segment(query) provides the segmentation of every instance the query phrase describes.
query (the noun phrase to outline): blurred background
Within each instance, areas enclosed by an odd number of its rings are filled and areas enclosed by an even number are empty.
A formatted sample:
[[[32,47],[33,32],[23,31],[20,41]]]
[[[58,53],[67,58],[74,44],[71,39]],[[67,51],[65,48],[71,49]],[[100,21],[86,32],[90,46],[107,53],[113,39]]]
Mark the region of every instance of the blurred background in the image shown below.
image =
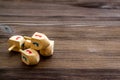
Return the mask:
[[[119,24],[120,16],[120,0],[0,0],[0,23],[4,24],[21,24],[26,23],[26,25],[32,24],[35,25],[32,23],[39,23],[39,25],[60,25],[71,25],[80,26],[80,25],[84,26],[89,25],[102,26],[111,25],[118,26],[120,23]]]

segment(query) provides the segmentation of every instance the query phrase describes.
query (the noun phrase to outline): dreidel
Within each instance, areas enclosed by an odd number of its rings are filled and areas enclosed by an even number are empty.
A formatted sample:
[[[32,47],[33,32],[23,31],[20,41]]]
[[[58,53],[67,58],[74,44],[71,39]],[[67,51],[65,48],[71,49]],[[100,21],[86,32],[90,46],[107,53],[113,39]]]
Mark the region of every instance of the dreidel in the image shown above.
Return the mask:
[[[20,50],[21,54],[21,56],[22,62],[26,64],[27,65],[35,65],[39,63],[40,59],[40,57],[37,51],[33,49],[30,48],[25,50]]]
[[[8,41],[9,45],[9,49],[7,50],[12,51],[18,51],[22,48],[22,44],[23,45],[25,40],[23,36],[17,35],[10,37]]]
[[[30,48],[31,42],[31,40],[25,40],[24,45],[25,48]]]
[[[37,50],[44,49],[49,46],[50,42],[50,41],[46,35],[42,33],[35,32],[32,37],[28,37],[24,36],[25,39],[31,40],[31,43],[30,48]]]
[[[52,40],[51,39],[50,44],[47,48],[43,49],[40,50],[40,54],[43,56],[52,56],[54,51],[54,41]]]

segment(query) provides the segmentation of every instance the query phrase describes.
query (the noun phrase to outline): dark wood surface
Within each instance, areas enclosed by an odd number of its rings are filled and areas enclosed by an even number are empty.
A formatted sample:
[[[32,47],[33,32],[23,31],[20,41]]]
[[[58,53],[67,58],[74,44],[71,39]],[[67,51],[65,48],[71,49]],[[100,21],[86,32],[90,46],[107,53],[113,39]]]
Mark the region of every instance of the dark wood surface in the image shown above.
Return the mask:
[[[120,20],[120,1],[118,0],[62,0],[51,0],[53,1],[45,0],[10,0],[12,1],[6,0],[0,0],[0,79],[3,80],[40,80],[120,80]],[[10,54],[8,51],[8,45],[7,41],[10,36],[18,34],[21,35],[31,36],[35,32],[41,32],[46,34],[50,39],[55,40],[55,49],[53,57],[45,58],[41,57],[41,60],[39,64],[35,66],[27,66],[21,62],[20,53],[11,52]]]

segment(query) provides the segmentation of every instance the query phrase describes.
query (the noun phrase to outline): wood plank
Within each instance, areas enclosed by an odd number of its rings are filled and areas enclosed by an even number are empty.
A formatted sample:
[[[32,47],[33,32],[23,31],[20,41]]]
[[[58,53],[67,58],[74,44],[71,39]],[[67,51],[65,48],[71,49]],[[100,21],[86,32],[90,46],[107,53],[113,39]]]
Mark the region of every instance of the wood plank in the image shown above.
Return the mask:
[[[87,27],[72,27],[60,26],[56,27],[48,26],[50,27],[40,26],[35,26],[31,27],[27,26],[12,26],[13,31],[15,32],[10,35],[16,34],[20,34],[23,35],[30,36],[36,31],[44,33],[51,39],[55,40],[55,51],[54,56],[49,59],[45,59],[41,60],[40,64],[38,64],[37,68],[61,68],[86,69],[108,69],[106,68],[113,69],[118,69],[120,68],[119,59],[120,61],[119,55],[120,49],[120,42],[119,44],[120,38],[120,28],[118,27],[95,27],[91,26]],[[2,43],[3,42],[8,40],[8,37],[1,37],[1,39],[2,46],[0,46],[0,50],[2,54],[0,57],[1,67],[2,68],[8,67],[7,66],[8,64],[10,68],[14,67],[18,68],[22,67],[21,65],[20,54],[13,53],[12,55],[7,52],[7,43]],[[11,56],[13,55],[17,55],[15,56]],[[3,61],[4,59],[4,63],[2,63]],[[5,35],[0,35],[3,36]],[[9,58],[9,62],[8,60]],[[11,62],[13,63],[10,63]]]
[[[54,20],[61,21],[119,21],[120,16],[119,15],[120,11],[119,10],[120,5],[119,7],[120,2],[114,2],[113,4],[106,2],[103,3],[99,2],[89,2],[91,3],[86,2],[73,4],[67,4],[69,5],[63,4],[56,4],[50,3],[52,4],[46,3],[39,3],[23,2],[17,2],[19,3],[14,2],[14,4],[8,1],[9,2],[1,2],[0,5],[1,5],[0,10],[0,21],[11,21],[11,17],[12,19],[12,21],[30,21],[48,21],[46,20],[52,21],[56,21]],[[104,7],[104,6],[108,6],[109,7]]]
[[[101,70],[97,69],[99,70],[89,69],[81,69],[83,70],[79,69],[36,69],[32,68],[31,70],[31,68],[21,69],[17,69],[11,68],[13,69],[0,69],[0,75],[1,73],[0,78],[3,80],[15,80],[20,79],[25,80],[27,79],[32,80],[36,79],[34,80],[38,79],[36,80],[82,80],[80,79],[85,80],[107,80],[105,79],[112,80],[119,80],[120,78],[120,70],[111,70],[107,69],[109,70],[99,69]]]
[[[62,80],[120,80],[120,63],[119,65],[120,57],[120,26],[119,28],[120,22],[120,1],[118,0],[62,0],[10,0],[12,1],[6,0],[0,0],[0,78],[3,80],[16,80],[20,79],[25,80],[29,79],[36,80],[57,80],[55,79]],[[9,37],[16,34],[30,36],[36,31],[44,33],[51,39],[55,40],[55,51],[53,56],[48,58],[41,57],[41,60],[39,64],[35,66],[27,66],[21,62],[20,53],[14,52],[8,52],[8,44],[7,42]],[[7,25],[8,27],[3,28],[3,26]]]

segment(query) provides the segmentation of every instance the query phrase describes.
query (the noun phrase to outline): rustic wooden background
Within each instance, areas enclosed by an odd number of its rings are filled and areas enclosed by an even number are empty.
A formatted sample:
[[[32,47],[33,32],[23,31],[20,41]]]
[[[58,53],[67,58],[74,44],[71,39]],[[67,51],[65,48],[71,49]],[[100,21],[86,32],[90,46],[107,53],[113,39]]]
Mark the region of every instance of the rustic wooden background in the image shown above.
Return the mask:
[[[0,79],[3,80],[40,80],[120,80],[120,0],[0,0]],[[41,60],[39,64],[35,66],[27,66],[21,62],[20,53],[12,53],[14,52],[9,53],[8,50],[7,41],[10,36],[17,34],[23,35],[30,36],[36,31],[45,33],[49,38],[55,40],[55,49],[53,57],[45,58],[41,57]]]

